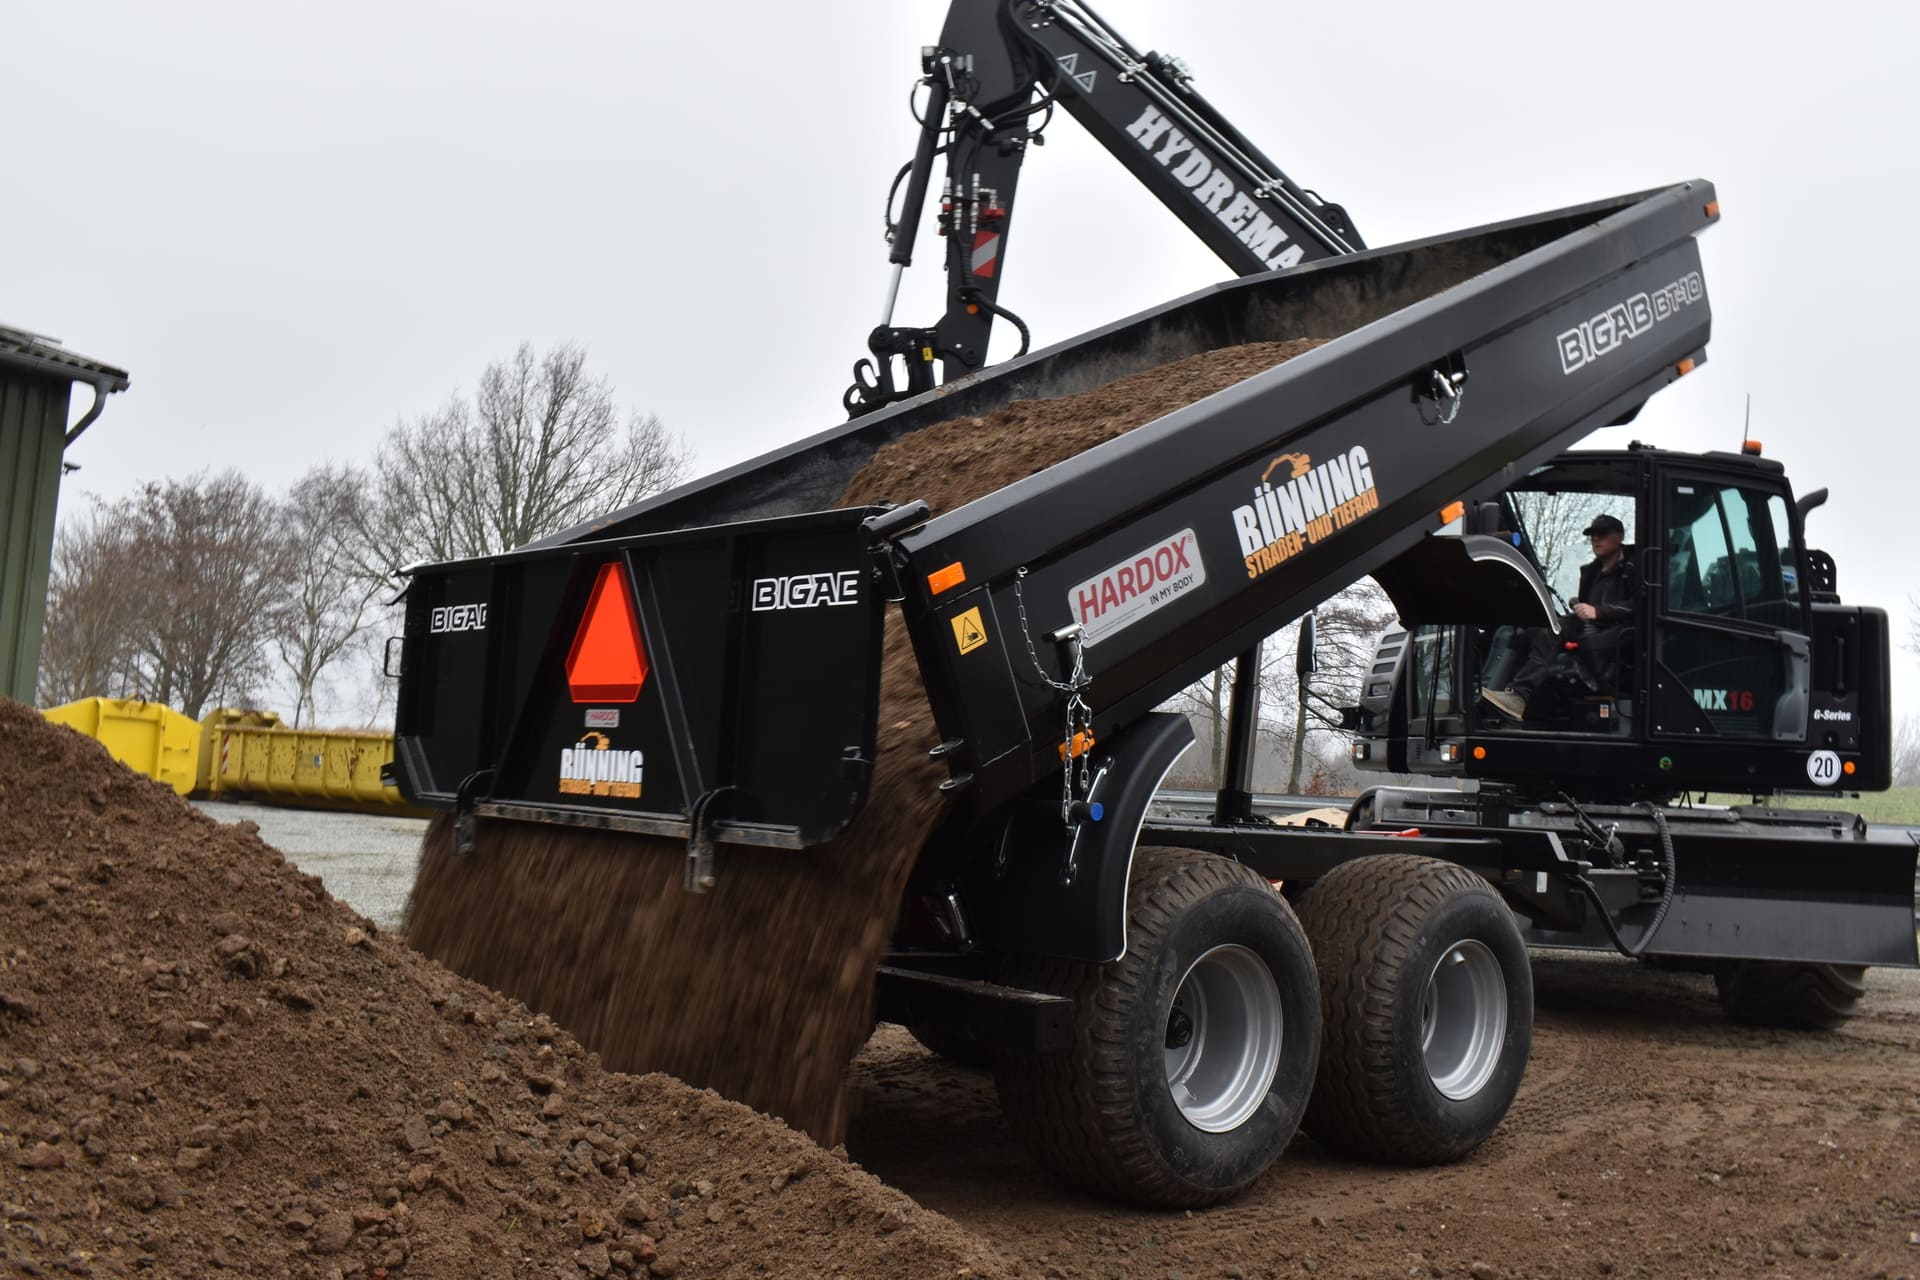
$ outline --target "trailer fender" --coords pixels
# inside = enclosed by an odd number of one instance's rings
[[[997,952],[1052,956],[1097,963],[1120,959],[1126,951],[1127,886],[1135,846],[1151,802],[1168,772],[1195,740],[1191,726],[1182,714],[1148,713],[1099,746],[1089,768],[1094,782],[1089,802],[1098,805],[1101,817],[1066,825],[1060,817],[1061,797],[1057,775],[1015,804],[996,831],[991,851],[975,859],[962,890],[978,927],[976,942]]]
[[[1562,627],[1550,588],[1523,554],[1505,541],[1481,533],[1424,537],[1394,559],[1374,570],[1372,576],[1394,603],[1403,627],[1410,629],[1426,623],[1539,626],[1558,634]]]

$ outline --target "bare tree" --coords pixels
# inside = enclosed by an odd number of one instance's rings
[[[1631,537],[1635,526],[1632,499],[1626,496],[1578,491],[1537,491],[1515,490],[1508,494],[1524,527],[1544,580],[1564,599],[1571,600],[1577,596],[1580,568],[1590,559],[1590,548],[1582,533],[1597,515],[1608,514],[1620,519]]]
[[[1920,717],[1907,716],[1900,720],[1893,740],[1892,785],[1920,787]]]
[[[349,468],[324,466],[311,470],[294,485],[282,508],[288,544],[285,597],[277,613],[272,642],[294,691],[293,726],[311,726],[316,716],[315,689],[326,670],[357,649],[357,642],[373,621],[382,584],[362,572],[353,531],[365,522],[361,514],[366,477]]]
[[[1305,771],[1320,766],[1308,742],[1315,732],[1344,738],[1340,709],[1356,704],[1374,658],[1379,637],[1394,615],[1384,592],[1369,579],[1364,579],[1315,608],[1314,669],[1303,678],[1297,671],[1298,627],[1291,629],[1269,646],[1274,652],[1272,660],[1263,664],[1263,680],[1267,688],[1266,702],[1291,709],[1290,758],[1287,787],[1289,793],[1300,793]]]
[[[127,523],[132,550],[138,560],[144,594],[133,653],[146,696],[171,705],[196,720],[214,702],[252,702],[266,681],[270,666],[267,650],[287,591],[287,544],[277,508],[261,490],[232,470],[210,478],[205,474],[146,485],[138,495],[114,507]]]
[[[53,551],[37,693],[41,706],[52,706],[92,696],[121,697],[135,691],[133,656],[136,629],[144,593],[124,514],[102,506],[96,498],[61,527]]]
[[[1339,739],[1339,756],[1346,752],[1339,708],[1355,703],[1374,656],[1377,639],[1393,615],[1383,592],[1370,580],[1362,580],[1317,608],[1316,669],[1302,687],[1296,668],[1298,626],[1291,622],[1268,638],[1262,646],[1259,683],[1260,713],[1255,752],[1286,752],[1285,788],[1298,793],[1304,775],[1332,772],[1315,748],[1314,735]],[[1168,780],[1174,786],[1215,786],[1223,779],[1233,667],[1229,664],[1189,686],[1164,704],[1165,708],[1188,715],[1212,749],[1210,759],[1185,762]]]
[[[564,343],[538,358],[524,342],[510,360],[486,367],[471,402],[457,394],[438,410],[397,427],[374,464],[372,497],[360,521],[364,557],[390,580],[409,563],[496,554],[629,504],[677,483],[690,469],[691,452],[652,415],[633,413],[623,423],[609,383],[587,376],[584,350]]]

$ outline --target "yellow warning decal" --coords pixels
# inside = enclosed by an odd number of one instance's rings
[[[959,653],[963,655],[987,644],[987,636],[979,607],[972,607],[951,620]]]

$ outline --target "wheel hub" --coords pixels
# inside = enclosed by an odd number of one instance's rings
[[[1210,949],[1191,965],[1182,979],[1169,1012],[1163,1039],[1167,1082],[1176,1105],[1189,1123],[1206,1132],[1229,1132],[1247,1121],[1264,1101],[1277,1072],[1284,1029],[1284,1011],[1277,982],[1263,960],[1246,947],[1228,944]]]
[[[1457,1101],[1474,1097],[1489,1082],[1498,1064],[1507,1024],[1507,988],[1497,957],[1484,943],[1468,938],[1457,943],[1441,956],[1426,982],[1421,1005],[1421,1046],[1425,1068],[1434,1087],[1444,1096]]]

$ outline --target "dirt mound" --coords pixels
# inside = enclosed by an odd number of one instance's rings
[[[925,754],[939,739],[898,613],[889,616],[880,705],[878,761],[866,808],[843,838],[799,853],[720,848],[715,891],[702,897],[683,892],[684,843],[520,823],[482,823],[478,848],[466,858],[450,853],[450,824],[437,822],[427,837],[406,927],[410,943],[451,967],[545,1011],[620,1070],[662,1070],[780,1116],[831,1144],[845,1132],[845,1066],[872,1030],[872,972],[890,937],[903,883],[942,813],[935,786],[945,771]],[[1240,346],[1197,355],[1064,399],[1013,403],[991,415],[935,425],[883,448],[849,483],[840,505],[925,499],[936,513],[948,511],[1319,345],[1301,340]]]
[[[672,1276],[841,1273],[852,1276],[1000,1274],[973,1239],[777,1121],[664,1076],[614,1075],[545,1017],[438,967],[333,900],[242,825],[226,828],[111,760],[97,744],[0,699],[0,1209],[0,1274],[347,1277]]]

